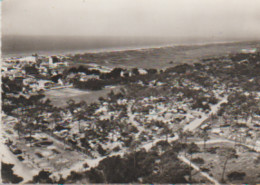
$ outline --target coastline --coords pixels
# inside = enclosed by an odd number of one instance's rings
[[[173,48],[178,47],[185,47],[200,46],[215,45],[228,44],[232,44],[250,42],[258,42],[256,41],[251,40],[245,41],[247,40],[243,41],[225,41],[201,42],[197,42],[186,44],[156,44],[152,45],[134,46],[111,47],[95,49],[83,49],[71,51],[59,51],[59,48],[55,51],[33,51],[21,52],[4,54],[2,50],[1,53],[2,59],[6,59],[23,57],[30,56],[35,53],[39,55],[46,56],[58,55],[62,55],[66,56],[80,54],[97,54],[113,52],[135,51],[141,50],[158,49],[159,49],[171,47]]]

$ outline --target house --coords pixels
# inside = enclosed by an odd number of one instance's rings
[[[25,56],[27,57],[22,57],[17,60],[20,62],[24,62],[33,64],[37,63],[38,57],[39,56]]]

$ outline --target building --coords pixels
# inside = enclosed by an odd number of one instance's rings
[[[17,60],[21,62],[24,62],[33,64],[37,63],[38,57],[39,56],[25,56],[27,57],[22,57],[18,59]]]
[[[63,67],[68,65],[68,63],[66,62],[61,61],[60,58],[59,58],[56,56],[50,56],[49,59],[49,66],[52,67]]]

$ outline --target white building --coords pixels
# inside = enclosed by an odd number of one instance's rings
[[[20,58],[17,60],[21,62],[32,63],[36,63],[38,58],[37,56],[28,56]]]

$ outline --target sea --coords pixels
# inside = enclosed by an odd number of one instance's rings
[[[167,46],[190,45],[196,44],[220,43],[233,41],[232,39],[223,41],[218,39],[210,38],[207,39],[203,38],[176,38],[154,37],[92,37],[64,36],[21,36],[3,35],[2,38],[2,58],[20,57],[25,56],[29,56],[36,53],[39,55],[73,55],[79,53],[86,53],[109,52],[125,50],[133,50],[147,48],[155,48]]]

